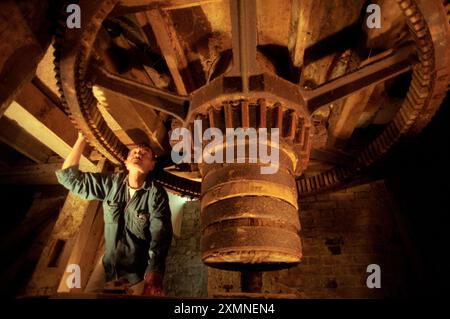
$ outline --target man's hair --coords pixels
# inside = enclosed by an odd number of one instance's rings
[[[152,155],[152,159],[156,160],[156,156],[154,151],[151,146],[147,143],[141,143],[133,145],[132,145],[129,150],[127,156],[128,156],[131,151],[137,148],[145,148],[150,150]]]

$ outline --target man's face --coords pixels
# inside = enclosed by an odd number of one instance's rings
[[[148,173],[154,169],[155,163],[151,149],[144,146],[139,146],[129,151],[127,159],[125,163],[127,169],[130,171],[134,170],[144,174]]]

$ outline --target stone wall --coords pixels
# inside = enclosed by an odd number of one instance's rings
[[[201,259],[200,240],[201,236],[200,221],[200,201],[187,201],[184,205],[182,215],[181,232],[180,236],[174,236],[173,240],[166,263],[166,271],[164,284],[167,296],[172,297],[192,297],[203,298],[207,296],[207,267],[202,263]]]
[[[409,266],[396,220],[396,213],[391,204],[391,200],[383,181],[379,181],[346,189],[336,192],[312,196],[301,200],[300,217],[302,228],[303,258],[299,265],[290,269],[264,273],[262,292],[272,294],[276,293],[291,294],[299,298],[378,298],[403,297],[406,293],[405,283]],[[212,296],[217,293],[240,291],[240,273],[209,269],[208,295]],[[381,289],[369,289],[365,283],[369,274],[366,269],[369,264],[378,264],[381,268]]]

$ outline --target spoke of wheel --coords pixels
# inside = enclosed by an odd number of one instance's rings
[[[153,109],[166,113],[173,116],[183,122],[185,121],[186,113],[188,106],[188,97],[181,96],[162,90],[151,87],[133,80],[116,75],[98,66],[92,68],[92,74],[91,79],[93,84],[103,89],[108,90]]]
[[[335,101],[350,95],[369,86],[382,82],[411,70],[414,60],[412,56],[413,48],[412,44],[401,48],[386,57],[384,53],[379,54],[385,58],[378,59],[375,57],[370,59],[376,61],[365,66],[356,71],[338,78],[312,90],[300,88],[300,92],[304,102],[308,109],[311,113],[320,107],[331,103]]]

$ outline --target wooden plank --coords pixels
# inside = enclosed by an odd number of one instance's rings
[[[345,74],[349,68],[347,63],[338,63],[339,67],[333,67],[332,78],[324,78],[324,80],[332,80],[312,90],[307,90],[300,88],[300,93],[306,106],[311,113],[320,107],[335,102],[353,94],[370,86],[378,84],[407,72],[412,68],[411,54],[413,51],[413,47],[410,45],[399,48],[395,51],[388,50],[388,55],[381,53],[381,58],[370,64],[346,74]],[[348,61],[349,55],[345,55],[340,57]],[[315,65],[316,63],[310,64]]]
[[[342,75],[347,63],[343,63],[343,70],[336,70],[335,64],[344,58],[340,54],[350,47],[350,40],[343,41],[344,38],[353,39],[350,35],[357,32],[356,24],[357,24],[364,1],[359,0],[350,2],[339,0],[295,0],[292,4],[291,29],[291,35],[289,41],[288,46],[294,66],[302,68],[300,82],[301,86],[313,87],[320,85],[337,76]]]
[[[58,285],[57,292],[60,293],[78,293],[83,292],[96,265],[96,258],[99,247],[101,244],[104,231],[103,210],[101,209],[101,205],[97,205],[97,209],[90,209],[86,211],[81,224],[65,268],[66,270],[68,265],[75,264],[79,266],[81,271],[81,288],[70,288],[67,284],[67,277],[71,274],[68,272],[64,272]],[[100,165],[104,165],[105,161],[103,160]]]
[[[324,12],[323,7],[321,4],[321,0],[292,0],[290,35],[288,41],[288,48],[290,52],[293,65],[299,67],[303,65],[304,55],[305,49],[312,44],[319,34],[322,21],[321,16],[322,18]],[[314,19],[312,14],[314,6]]]
[[[153,87],[154,83],[144,71],[132,68],[119,77],[114,77],[114,75],[108,72],[105,78],[105,82],[113,86],[111,89],[103,88],[101,84],[94,84],[93,89],[94,95],[99,102],[98,107],[108,125],[114,132],[120,141],[125,145],[130,146],[134,144],[141,143],[146,139],[158,155],[163,154],[167,148],[168,142],[167,130],[160,115],[156,111],[131,100],[127,96],[123,96],[113,87],[117,82],[116,78],[124,79],[148,87]],[[127,50],[132,49],[127,40],[122,37],[118,37],[110,40],[106,33],[100,33],[99,39],[99,43],[103,50],[107,50],[113,40],[115,45]],[[119,73],[113,61],[107,58],[104,61],[106,67],[113,72]],[[102,75],[103,69],[99,69],[97,79],[101,79],[106,75]],[[129,89],[127,93],[132,95]]]
[[[147,109],[146,115],[147,119],[150,115],[155,118],[152,122],[155,120],[162,122],[160,117],[164,115],[166,116],[170,115],[183,122],[186,116],[185,106],[188,101],[188,97],[184,96],[179,96],[153,87],[152,84],[148,84],[121,76],[116,75],[102,68],[97,68],[95,71],[95,80],[94,84],[97,88],[106,89],[116,95],[124,97],[125,99],[143,106]]]
[[[64,112],[60,108],[32,83],[30,81],[22,90],[15,100],[19,104],[46,126],[54,132],[70,145],[73,145],[77,137],[77,131],[74,126]]]
[[[110,118],[107,120],[111,128],[121,141],[129,147],[137,143],[149,142],[156,154],[161,155],[164,151],[164,142],[167,142],[167,137],[166,130],[161,120],[157,115],[153,116],[151,110],[113,92],[107,89],[94,86],[94,94],[98,101],[100,109],[104,115],[106,111]]]
[[[48,16],[50,0],[40,1],[24,0],[17,3],[11,0],[0,1],[0,30],[1,35],[0,48],[0,118],[12,101],[26,83],[32,79],[38,64],[44,55],[52,39],[52,35],[48,28],[53,21]],[[55,12],[59,12],[54,6]]]
[[[29,84],[22,91],[15,101],[13,101],[5,113],[5,116],[14,121],[27,132],[38,140],[54,152],[63,158],[66,158],[71,150],[77,136],[77,131],[66,115],[33,85]],[[95,165],[83,154],[80,163],[80,167],[87,170],[95,170]]]
[[[43,163],[47,162],[48,158],[53,154],[52,151],[28,133],[21,127],[15,122],[6,117],[2,117],[0,120],[0,141],[8,145],[27,157],[33,161],[37,163]]]
[[[301,77],[299,82],[300,86],[309,89],[311,85],[318,85],[324,83],[329,77],[328,71],[335,58],[335,54],[331,54],[321,57],[312,63],[305,60],[305,51],[314,44],[319,41],[324,37],[324,28],[323,21],[326,17],[327,0],[292,0],[291,21],[290,35],[288,41],[288,47],[293,65],[298,68],[302,67]]]
[[[222,0],[171,0],[159,1],[137,0],[127,0],[119,2],[112,12],[110,16],[122,16],[128,14],[144,11],[158,9],[172,10],[179,9],[187,8],[196,6],[200,6],[206,4],[224,1]]]
[[[86,232],[87,225],[97,225],[91,230],[95,231],[95,238],[101,237],[97,221],[99,213],[101,216],[101,206],[99,201],[89,201],[82,199],[71,193],[69,193],[62,209],[55,224],[54,228],[41,255],[31,279],[26,288],[25,293],[28,296],[38,296],[55,294],[60,286],[69,261],[74,261],[73,257],[75,252],[80,256],[80,249],[81,239],[84,240],[86,235],[91,236]],[[87,268],[81,268],[81,278],[82,282],[86,282],[89,271],[89,266],[82,259],[78,259]],[[104,171],[106,160],[101,160],[97,168],[98,172]],[[92,255],[88,252],[86,252],[86,260]],[[91,249],[96,249],[96,245],[91,244]],[[100,243],[99,239],[93,243]]]
[[[292,13],[292,1],[276,1],[256,0],[257,8],[257,19],[258,45],[270,45],[272,44],[287,47],[289,39],[292,20],[288,18]],[[278,21],[275,24],[274,21]]]
[[[333,109],[329,127],[328,144],[329,147],[339,148],[343,148],[348,140],[351,136],[357,124],[360,117],[367,105],[370,97],[375,87],[374,84],[366,89],[353,94],[346,98],[344,102]]]
[[[55,171],[61,168],[62,163],[54,163],[48,164],[25,165],[18,167],[12,167],[5,169],[0,169],[0,184],[7,185],[59,185],[55,173]]]
[[[192,79],[188,69],[188,62],[184,52],[183,47],[179,40],[174,26],[167,12],[156,10],[151,10],[144,13],[135,14],[141,26],[144,26],[148,23],[150,23],[158,44],[166,62],[175,84],[177,91],[180,95],[187,95],[194,87]]]

